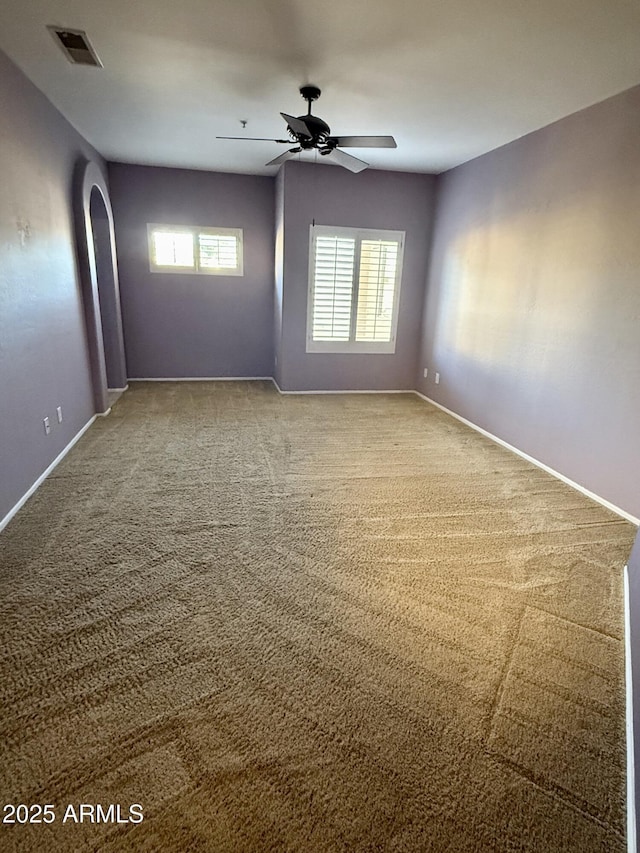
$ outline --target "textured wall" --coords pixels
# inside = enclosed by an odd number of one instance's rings
[[[110,188],[114,213],[127,362],[129,377],[271,376],[273,371],[274,178],[113,164],[109,164]],[[147,243],[147,223],[243,227],[244,255],[243,277],[150,273]]]
[[[640,202],[640,87],[636,87],[447,173],[438,180],[438,202],[424,324],[424,338],[416,382],[420,391],[636,516],[640,517]],[[441,385],[434,385],[435,370],[441,373]],[[425,365],[431,371],[427,381],[421,377]]]
[[[72,189],[73,169],[81,157],[101,163],[100,158],[2,52],[0,55],[0,181],[0,522],[92,415],[94,411],[81,297],[77,277],[75,252]],[[50,436],[44,434],[43,417],[49,416],[52,428]],[[56,419],[56,406],[63,406],[64,421],[59,425]]]
[[[294,162],[284,165],[284,270],[281,387],[286,390],[337,390],[410,389],[414,387],[415,367],[418,353],[420,322],[425,282],[434,185],[434,176],[370,170],[356,175],[338,167]],[[406,231],[396,353],[392,354],[353,354],[306,353],[307,298],[309,266],[309,230],[313,220],[317,224]]]

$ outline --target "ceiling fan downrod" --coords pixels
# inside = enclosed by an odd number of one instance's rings
[[[311,85],[307,85],[300,87],[299,91],[304,100],[306,100],[308,104],[308,115],[311,115],[311,103],[319,98],[321,94],[321,90],[317,86]]]

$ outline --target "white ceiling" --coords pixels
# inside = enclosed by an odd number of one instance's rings
[[[272,142],[220,142],[215,135],[284,137],[285,127],[279,111],[300,115],[307,110],[297,91],[301,84],[314,83],[324,92],[312,111],[329,123],[334,134],[394,134],[397,150],[349,150],[375,167],[424,172],[441,171],[486,152],[553,121],[640,83],[640,2],[636,0],[312,0],[4,0],[0,6],[0,46],[69,120],[108,160],[259,174],[274,173],[263,164],[287,149]],[[103,69],[70,66],[45,27],[50,24],[85,30],[103,63]]]

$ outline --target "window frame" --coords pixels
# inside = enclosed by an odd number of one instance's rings
[[[307,295],[306,353],[344,353],[395,354],[402,278],[404,247],[406,232],[401,231],[318,225],[312,224],[310,228],[309,249],[309,265]],[[321,236],[351,238],[356,240],[351,299],[351,322],[350,337],[348,341],[313,341],[313,334],[315,279],[316,240]],[[355,338],[357,326],[357,311],[360,270],[361,244],[363,240],[384,241],[397,242],[398,246],[391,324],[391,335],[389,341],[357,341]]]
[[[156,223],[147,223],[147,246],[150,272],[163,274],[233,276],[244,276],[243,228],[229,227],[171,225]],[[168,266],[155,264],[154,255],[153,235],[158,232],[192,235],[193,244],[194,266]],[[234,236],[236,239],[238,263],[236,268],[210,267],[200,267],[199,243],[198,239],[200,234],[215,236]]]

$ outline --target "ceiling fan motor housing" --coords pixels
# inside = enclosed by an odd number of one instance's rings
[[[318,117],[308,114],[297,117],[304,123],[311,133],[310,137],[302,134],[298,134],[289,128],[292,138],[300,144],[305,150],[326,144],[328,138],[330,134],[330,128],[328,124]]]

